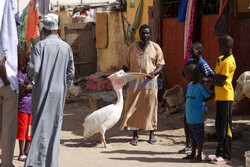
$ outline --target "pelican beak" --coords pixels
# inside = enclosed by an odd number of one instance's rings
[[[136,73],[130,72],[132,73],[125,73],[124,72],[123,77],[126,83],[131,81],[139,79],[143,79],[144,77],[144,80],[147,76],[147,74],[140,73]]]
[[[111,74],[111,75],[106,78],[109,79],[115,75],[113,74]]]

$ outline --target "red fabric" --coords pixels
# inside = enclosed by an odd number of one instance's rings
[[[220,8],[219,15],[217,17],[218,20],[220,18],[222,14],[224,9],[226,8],[228,1],[229,0],[220,0]]]
[[[20,111],[18,111],[17,128],[17,137],[15,137],[19,140],[31,140],[31,135],[32,119],[32,114],[24,113]]]
[[[39,24],[38,11],[38,10],[34,8],[34,0],[31,0],[29,4],[28,15],[26,29],[25,35],[26,37],[26,42],[27,42],[32,38],[36,38],[40,36],[38,24]]]
[[[228,0],[221,0],[220,3],[220,11],[214,28],[214,32],[213,33],[218,36],[221,36],[227,33],[228,25],[228,18],[229,8],[229,4]]]
[[[193,42],[195,42],[199,41],[200,37],[200,33],[201,29],[200,22],[199,24],[197,23],[201,21],[199,17],[199,1],[197,0],[191,0],[193,1],[189,1],[188,4],[186,14],[185,24],[184,39],[184,66],[190,58],[190,46],[191,46]]]

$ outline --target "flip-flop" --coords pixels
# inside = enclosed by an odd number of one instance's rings
[[[221,157],[218,157],[214,160],[210,162],[213,164],[218,164],[216,165],[224,164],[228,164],[232,162],[229,160],[227,160]]]
[[[130,141],[130,144],[134,146],[138,146],[138,140],[136,139],[134,139]]]
[[[149,143],[155,145],[153,144],[157,144],[157,140],[155,139],[151,139],[148,141]]]
[[[26,161],[27,157],[26,155],[22,155],[18,157],[18,160],[21,161]]]
[[[212,161],[216,159],[217,158],[216,155],[209,155],[205,157],[205,160],[210,161]]]

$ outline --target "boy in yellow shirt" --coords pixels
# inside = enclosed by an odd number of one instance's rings
[[[215,90],[216,112],[216,132],[217,136],[218,144],[216,152],[216,155],[209,155],[208,158],[213,163],[217,164],[221,164],[230,163],[231,159],[231,155],[232,125],[232,109],[234,98],[234,90],[232,84],[233,77],[236,67],[235,60],[232,53],[233,43],[233,38],[228,35],[224,35],[218,39],[218,44],[221,55],[218,59],[217,64],[215,70],[215,74],[213,77],[213,85],[215,85]]]

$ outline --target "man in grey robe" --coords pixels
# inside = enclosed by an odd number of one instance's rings
[[[44,17],[43,25],[45,29],[46,38],[36,44],[31,56],[30,63],[27,70],[27,77],[34,85],[32,95],[32,112],[33,116],[32,127],[32,140],[25,167],[57,167],[58,165],[60,141],[60,133],[62,125],[64,104],[65,104],[65,97],[67,86],[72,84],[74,73],[74,64],[72,51],[69,45],[57,37],[58,23],[58,15],[54,14],[49,14]]]

